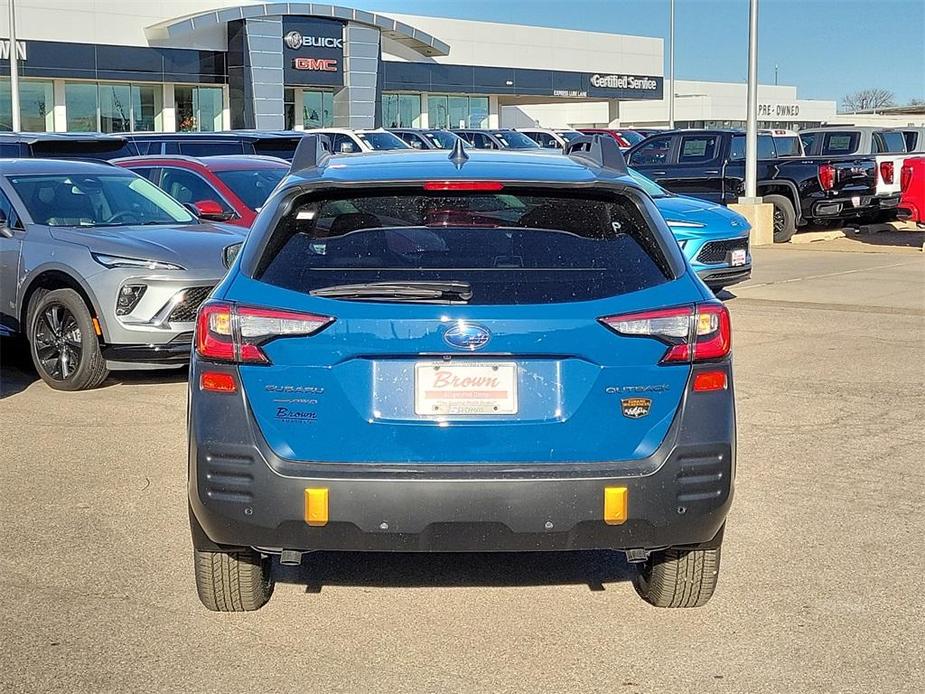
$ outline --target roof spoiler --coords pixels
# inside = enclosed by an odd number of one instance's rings
[[[307,173],[324,168],[330,156],[330,144],[325,137],[314,134],[302,136],[294,153],[290,167],[290,173]]]
[[[618,175],[625,175],[627,171],[626,161],[616,142],[611,136],[602,134],[594,134],[590,136],[576,137],[568,142],[563,149],[564,154],[581,163],[590,164]]]

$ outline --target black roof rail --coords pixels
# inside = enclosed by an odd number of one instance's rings
[[[325,167],[331,155],[325,138],[311,133],[302,137],[294,153],[290,167],[290,173],[305,173]]]
[[[568,142],[563,149],[563,153],[573,159],[585,164],[589,163],[599,168],[607,170],[619,175],[625,175],[627,171],[626,161],[615,140],[610,135],[594,134],[590,136],[576,137]]]

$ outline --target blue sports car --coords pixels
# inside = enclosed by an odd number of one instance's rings
[[[691,266],[708,286],[715,291],[748,279],[751,273],[751,258],[749,244],[750,225],[744,217],[720,205],[695,198],[673,194],[633,169],[628,169],[628,173],[651,197],[674,235]]]
[[[419,551],[618,550],[637,568],[633,585],[645,601],[662,608],[704,605],[717,585],[724,524],[732,499],[737,446],[729,313],[692,271],[652,200],[627,173],[622,155],[611,137],[588,138],[587,151],[559,154],[463,149],[331,155],[310,135],[299,144],[290,173],[269,197],[230,270],[198,313],[190,371],[188,410],[189,502],[197,589],[203,605],[215,611],[258,610],[273,593],[275,563],[299,565],[304,554],[319,550]]]

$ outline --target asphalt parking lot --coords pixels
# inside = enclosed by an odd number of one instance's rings
[[[275,598],[258,613],[219,616],[202,609],[195,595],[185,500],[185,375],[130,374],[92,393],[54,393],[35,377],[16,343],[3,343],[0,469],[0,525],[6,545],[0,559],[0,690],[7,691],[605,692],[920,692],[925,690],[925,653],[920,642],[925,611],[922,424],[925,413],[925,255],[918,240],[893,246],[868,238],[756,250],[753,279],[724,295],[733,314],[738,396],[739,452],[737,495],[726,532],[720,587],[710,605],[696,610],[656,610],[634,596],[627,566],[617,554],[378,555],[332,554],[311,555],[299,570],[279,570]]]

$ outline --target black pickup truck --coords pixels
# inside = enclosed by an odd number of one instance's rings
[[[776,242],[787,242],[801,224],[876,217],[879,211],[879,201],[875,196],[876,162],[873,156],[778,156],[773,136],[767,134],[758,134],[758,195],[774,206],[774,237]],[[673,131],[650,137],[629,150],[626,155],[630,166],[674,193],[696,197],[722,204],[732,203],[744,195],[745,161],[745,133],[739,130],[710,129]]]

